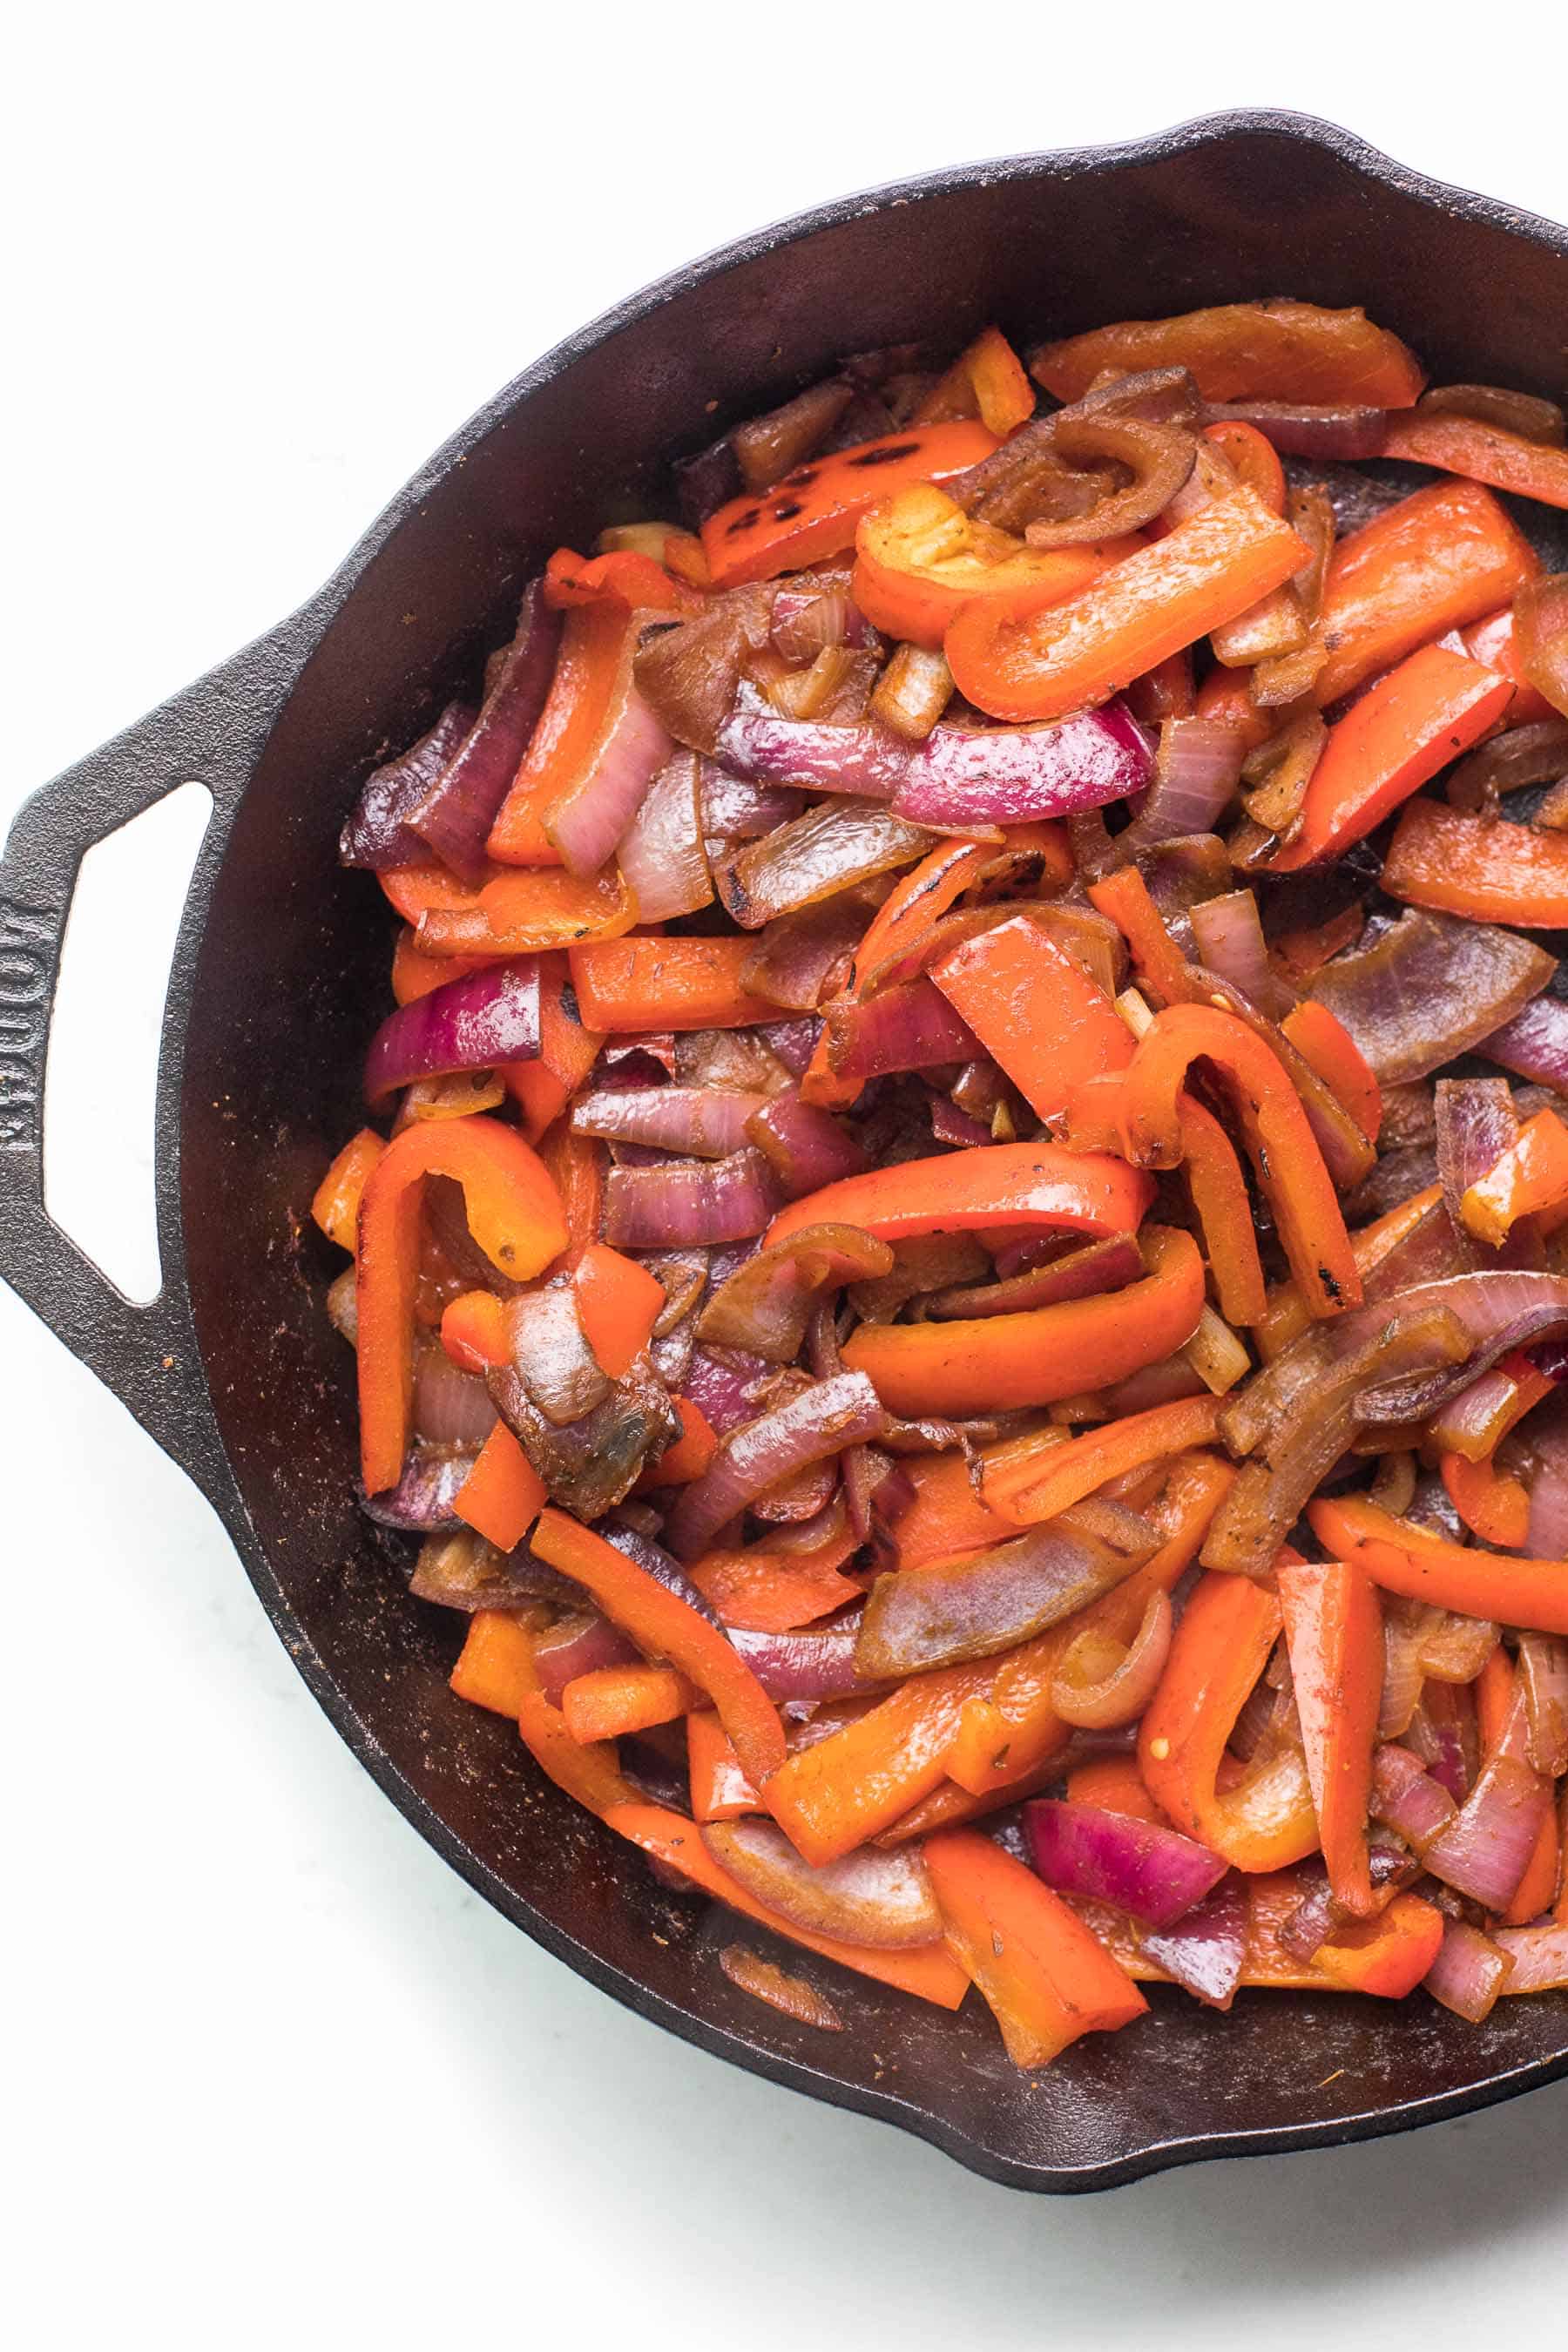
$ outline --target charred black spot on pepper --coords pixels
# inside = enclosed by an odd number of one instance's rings
[[[918,454],[920,444],[915,440],[907,443],[869,448],[845,460],[847,467],[869,469]]]
[[[784,478],[780,487],[786,488],[805,488],[814,484],[817,478],[818,469],[814,466],[806,465],[799,467]]]
[[[773,519],[776,521],[786,521],[798,516],[803,510],[801,503],[797,500],[784,500],[773,509]]]
[[[1328,1268],[1319,1265],[1318,1274],[1325,1292],[1336,1304],[1342,1295],[1341,1286]]]
[[[734,518],[726,528],[726,536],[732,536],[754,527],[762,520],[760,508],[752,507]]]

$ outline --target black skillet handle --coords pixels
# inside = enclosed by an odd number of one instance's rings
[[[185,782],[199,781],[213,793],[213,814],[191,883],[174,970],[199,941],[223,847],[239,799],[298,667],[294,624],[284,624],[46,785],[23,805],[14,821],[0,865],[0,1276],[121,1400],[164,1449],[195,1473],[200,1457],[205,1392],[185,1299],[169,1281],[145,1307],[129,1301],[46,1213],[43,1193],[43,1105],[49,1029],[63,939],[80,861],[88,849]],[[178,1150],[173,1101],[183,1040],[164,1028],[160,1073],[159,1155]]]

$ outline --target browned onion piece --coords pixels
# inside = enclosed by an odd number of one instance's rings
[[[1209,422],[1237,421],[1252,425],[1268,438],[1280,454],[1319,459],[1352,460],[1373,457],[1382,453],[1386,412],[1379,408],[1351,404],[1329,404],[1258,400],[1207,404],[1205,414]]]
[[[1194,436],[1184,428],[1122,416],[1101,415],[1074,416],[1064,411],[1057,415],[1053,446],[1057,455],[1078,467],[1105,458],[1129,468],[1132,482],[1099,500],[1086,515],[1052,520],[1031,520],[1025,534],[1030,545],[1047,548],[1084,543],[1141,530],[1163,511],[1190,477],[1197,456]]]
[[[747,1148],[746,1121],[769,1099],[764,1094],[729,1088],[684,1087],[676,1085],[589,1089],[577,1096],[568,1121],[574,1133],[709,1160],[723,1159]]]
[[[1481,1043],[1550,984],[1556,964],[1546,950],[1510,931],[1442,914],[1410,908],[1372,943],[1336,957],[1310,980],[1307,993],[1336,1015],[1383,1084],[1420,1077]]]
[[[905,643],[898,646],[871,698],[869,716],[908,740],[921,742],[931,734],[946,709],[953,693],[953,678],[943,654]]]
[[[1416,1636],[1416,1655],[1424,1677],[1458,1686],[1471,1684],[1482,1670],[1500,1638],[1498,1623],[1440,1609],[1426,1611]]]
[[[1568,716],[1568,572],[1542,577],[1521,589],[1514,601],[1515,643],[1520,661],[1529,680],[1555,709]]]
[[[1526,1631],[1520,1635],[1518,1663],[1527,1709],[1529,1759],[1535,1769],[1554,1780],[1568,1770],[1568,1640]]]
[[[701,827],[701,803],[698,756],[689,749],[679,749],[654,779],[642,803],[618,844],[616,859],[636,898],[639,922],[646,925],[692,912],[711,903],[713,890]]]
[[[1063,1722],[1083,1728],[1109,1730],[1141,1717],[1152,1696],[1163,1670],[1173,1639],[1173,1615],[1168,1594],[1152,1593],[1134,1640],[1109,1672],[1101,1671],[1089,1647],[1098,1638],[1088,1633],[1079,1635],[1066,1651],[1051,1684],[1051,1706]]]
[[[1519,1125],[1510,1084],[1502,1078],[1437,1079],[1435,1088],[1435,1110],[1437,1160],[1447,1212],[1456,1234],[1478,1261],[1472,1237],[1461,1216],[1461,1201],[1468,1188],[1487,1176],[1517,1139]]]
[[[741,1990],[796,2022],[832,2032],[845,2031],[844,2020],[826,1995],[801,1977],[791,1974],[743,1945],[731,1944],[720,1950],[719,1965],[725,1977]]]
[[[721,732],[735,700],[745,659],[767,643],[772,623],[772,590],[766,583],[737,589],[715,599],[710,609],[700,616],[653,635],[643,644],[635,664],[637,683],[643,698],[676,741],[711,755],[717,752]]]
[[[432,1534],[422,1546],[408,1587],[416,1598],[466,1612],[485,1609],[517,1611],[542,1599],[556,1601],[569,1597],[574,1591],[569,1582],[521,1545],[511,1554],[502,1552],[468,1528],[456,1528],[449,1533]]]
[[[874,804],[837,802],[814,808],[773,834],[737,849],[714,870],[719,892],[732,919],[746,929],[757,929],[773,919],[832,897],[873,877],[916,862],[931,845],[937,835]]]
[[[1463,383],[1428,388],[1415,404],[1422,413],[1455,414],[1473,418],[1542,445],[1563,447],[1568,437],[1563,408],[1555,402],[1498,386]]]
[[[983,1551],[879,1577],[865,1605],[856,1662],[868,1675],[897,1677],[997,1654],[1068,1617],[1130,1575],[1158,1541],[1123,1553],[1066,1528],[1059,1517]]]
[[[1065,470],[1056,448],[1057,433],[1063,421],[1108,416],[1192,429],[1201,420],[1202,405],[1194,379],[1184,367],[1138,372],[1091,392],[1078,403],[1026,425],[986,459],[944,484],[945,491],[975,518],[1008,530],[1022,530],[1042,509],[1042,501],[1061,489]]]
[[[871,909],[865,897],[852,890],[778,918],[763,926],[740,975],[742,989],[786,1010],[813,1012],[847,975],[848,963],[870,918]]]
[[[744,1817],[734,1822],[702,1824],[700,1837],[714,1859],[765,1907],[805,1932],[875,1948],[896,1948],[930,1944],[942,1935],[942,1918],[918,1848],[879,1849],[868,1846],[820,1868],[808,1865],[773,1822]]]
[[[1444,789],[1450,804],[1476,814],[1493,807],[1501,794],[1568,777],[1568,717],[1532,721],[1506,730],[1461,761],[1449,773]]]
[[[710,1546],[719,1530],[750,1507],[755,1497],[801,1468],[882,1434],[889,1420],[868,1378],[858,1373],[847,1373],[819,1382],[728,1434],[703,1475],[680,1490],[670,1512],[666,1532],[670,1548],[683,1560],[696,1559]]]
[[[503,1308],[503,1329],[512,1361],[502,1374],[491,1376],[514,1384],[530,1403],[554,1427],[563,1427],[588,1413],[609,1394],[612,1384],[592,1352],[578,1316],[575,1293],[570,1283],[563,1280],[526,1293],[508,1302]],[[508,1409],[504,1399],[495,1399],[504,1414]]]
[[[744,488],[752,496],[762,495],[799,465],[816,453],[855,396],[855,386],[845,377],[835,377],[810,387],[778,407],[732,428],[728,437],[738,462]]]
[[[1253,822],[1288,845],[1299,833],[1307,791],[1328,738],[1328,726],[1317,711],[1305,712],[1247,757],[1242,770],[1249,789],[1242,793],[1242,805]]]
[[[962,1283],[976,1283],[990,1273],[990,1259],[973,1234],[962,1233],[922,1236],[894,1244],[894,1265],[886,1276],[853,1286],[849,1300],[862,1321],[878,1323],[891,1321],[912,1299]]]
[[[712,1294],[699,1321],[698,1337],[704,1344],[744,1349],[772,1362],[790,1364],[799,1353],[811,1315],[825,1293],[849,1282],[873,1280],[892,1271],[893,1255],[889,1245],[847,1224],[824,1223],[803,1228],[753,1255]]]
[[[1074,1298],[1116,1291],[1141,1278],[1145,1270],[1134,1237],[1126,1234],[1070,1249],[1048,1262],[1002,1280],[944,1289],[931,1297],[926,1309],[933,1320],[964,1320],[1039,1307]]]

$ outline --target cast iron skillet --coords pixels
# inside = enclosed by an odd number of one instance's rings
[[[1368,310],[1416,344],[1439,380],[1495,380],[1561,397],[1568,234],[1491,202],[1417,178],[1331,126],[1258,112],[1205,121],[1130,146],[970,166],[832,205],[747,239],[657,284],[532,365],[427,464],[306,609],[43,790],[17,816],[0,874],[0,1272],[198,1483],[224,1519],[278,1633],[347,1743],[425,1837],[489,1900],[572,1967],[650,2019],[772,2079],[903,2126],[999,2181],[1051,2192],[1100,2188],[1192,2159],[1363,2138],[1478,2107],[1568,2073],[1568,1997],[1506,2002],[1477,2031],[1430,2005],[1247,1994],[1224,2020],[1170,1992],[1135,2029],[1086,2042],[1030,2082],[1014,2073],[978,2000],[955,2018],[821,1965],[850,2031],[832,2038],[795,2026],[731,1989],[715,1966],[725,1918],[656,1886],[641,1861],[539,1779],[509,1726],[456,1702],[446,1686],[458,1621],[408,1599],[399,1568],[352,1502],[355,1439],[350,1358],[321,1311],[330,1254],[304,1217],[320,1171],[353,1117],[363,1048],[384,1006],[388,918],[373,881],[338,871],[336,831],[361,774],[406,740],[506,628],[520,581],[549,550],[658,499],[664,454],[699,446],[721,424],[783,396],[847,352],[924,335],[956,345],[992,318],[1020,337],[1279,291]],[[158,1093],[158,1193],[163,1291],[149,1307],[130,1306],[44,1214],[38,1104],[58,948],[80,858],[89,845],[190,777],[211,788],[215,812],[190,891],[169,992]]]

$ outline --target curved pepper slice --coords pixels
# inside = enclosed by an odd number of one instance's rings
[[[1268,1871],[1286,1867],[1317,1849],[1320,1835],[1304,1756],[1294,1748],[1285,1748],[1222,1790],[1219,1782],[1226,1747],[1239,1716],[1284,1627],[1279,1595],[1249,1579],[1209,1571],[1197,1585],[1178,1626],[1162,1681],[1144,1716],[1138,1748],[1140,1769],[1150,1792],[1178,1826],[1243,1871]]]
[[[498,1420],[453,1502],[454,1513],[500,1550],[510,1552],[521,1542],[548,1500],[548,1491],[509,1426]]]
[[[1129,1156],[1145,1163],[1175,1164],[1181,1155],[1181,1097],[1192,1062],[1204,1058],[1224,1074],[1234,1095],[1245,1141],[1275,1213],[1294,1277],[1315,1315],[1325,1318],[1361,1301],[1361,1281],[1331,1180],[1296,1090],[1270,1047],[1235,1016],[1209,1006],[1178,1003],[1160,1013],[1139,1044],[1124,1082]]]
[[[1311,560],[1304,541],[1243,485],[1177,524],[1163,539],[1128,556],[1082,591],[1045,612],[991,597],[966,604],[949,627],[943,645],[956,684],[974,706],[1001,719],[1048,720],[1103,701],[1147,670],[1253,606]]]
[[[1075,871],[1064,825],[1047,819],[1008,825],[1002,845],[946,839],[900,880],[872,919],[855,954],[850,993],[856,996],[914,977],[921,969],[918,954],[936,923],[967,890],[1008,870],[1012,860],[1040,862],[1042,883],[1067,885]]]
[[[1489,1456],[1473,1459],[1449,1449],[1441,1454],[1439,1467],[1445,1489],[1463,1522],[1481,1544],[1512,1549],[1522,1547],[1528,1539],[1530,1510],[1529,1495],[1519,1480],[1500,1473]]]
[[[1384,863],[1381,885],[1390,895],[1414,905],[1483,921],[1531,929],[1568,928],[1568,835],[1541,831],[1496,817],[1470,815],[1437,801],[1420,799],[1409,802],[1399,821]]]
[[[1103,1237],[1136,1230],[1154,1194],[1152,1180],[1110,1154],[1073,1151],[1045,1140],[1035,1143],[989,1146],[915,1160],[840,1180],[784,1208],[770,1226],[764,1244],[770,1247],[796,1231],[825,1222],[842,1223],[892,1244],[929,1234],[1009,1227],[1056,1227]]]
[[[652,556],[632,550],[618,550],[587,560],[564,546],[551,555],[544,575],[544,601],[559,610],[609,601],[628,609],[680,618],[700,616],[707,608],[707,599],[674,578]]]
[[[1304,998],[1281,1023],[1281,1034],[1331,1092],[1371,1145],[1376,1142],[1383,1118],[1382,1093],[1377,1079],[1355,1042],[1331,1009],[1313,999]]]
[[[1060,1117],[1076,1085],[1121,1066],[1131,1059],[1132,1036],[1103,989],[1058,940],[1025,912],[956,944],[932,964],[931,977],[1042,1120]]]
[[[1333,1895],[1352,1914],[1364,1917],[1373,1907],[1367,1840],[1367,1824],[1384,1668],[1384,1622],[1375,1590],[1363,1570],[1344,1563],[1292,1561],[1279,1565],[1278,1582],[1310,1780],[1321,1845]]]
[[[546,1509],[533,1532],[531,1544],[537,1556],[591,1591],[602,1609],[653,1659],[669,1664],[709,1696],[748,1776],[759,1786],[785,1760],[784,1735],[777,1711],[751,1670],[725,1637],[684,1600],[603,1538],[556,1509]]]
[[[979,415],[986,426],[999,436],[1005,436],[1033,415],[1037,395],[1022,363],[999,329],[989,325],[962,352],[923,398],[912,420],[917,425]]]
[[[1017,610],[1048,608],[1086,586],[1114,562],[1144,543],[1140,536],[1126,536],[1058,550],[1035,549],[1012,533],[972,518],[933,484],[915,484],[864,515],[857,530],[853,601],[878,629],[931,650],[941,650],[948,625],[974,599],[1008,599]]]
[[[1462,1613],[1530,1630],[1568,1635],[1568,1561],[1514,1558],[1449,1543],[1355,1496],[1318,1499],[1308,1507],[1307,1517],[1321,1542],[1335,1557],[1362,1565],[1382,1589]]]
[[[867,1373],[887,1409],[901,1415],[974,1415],[1005,1407],[1046,1403],[1110,1384],[1172,1354],[1193,1336],[1203,1311],[1205,1285],[1203,1259],[1192,1236],[1174,1229],[1150,1228],[1143,1238],[1150,1273],[1121,1291],[985,1318],[910,1324],[861,1325],[844,1348],[845,1368]]]
[[[632,666],[642,628],[641,618],[618,598],[606,596],[567,611],[550,691],[529,747],[489,836],[489,856],[503,864],[553,866],[563,862],[544,826],[544,815],[563,794],[579,786],[595,764],[624,710],[634,684]]]
[[[751,937],[638,937],[589,944],[568,953],[572,977],[584,1021],[596,1033],[663,1032],[752,1025],[778,1018],[778,1006],[748,992],[741,976],[755,948]]]
[[[1395,335],[1371,321],[1361,308],[1336,310],[1290,298],[1209,307],[1163,319],[1117,322],[1046,346],[1030,355],[1030,372],[1059,400],[1080,399],[1102,369],[1134,371],[1178,365],[1189,368],[1206,401],[1274,398],[1301,403],[1404,407],[1414,403],[1426,383],[1425,373],[1414,352]]]
[[[1465,1192],[1460,1202],[1460,1215],[1467,1229],[1495,1248],[1500,1247],[1520,1218],[1534,1214],[1548,1214],[1552,1224],[1561,1223],[1563,1203],[1568,1195],[1568,1129],[1555,1112],[1546,1108],[1529,1120],[1493,1167]]]
[[[1389,417],[1384,433],[1384,456],[1429,466],[1561,509],[1568,508],[1568,448],[1543,445],[1480,419],[1452,413],[1411,413]]]
[[[334,1158],[311,1199],[311,1218],[330,1240],[352,1254],[356,1248],[360,1203],[367,1180],[387,1149],[381,1136],[370,1128],[360,1129]]]
[[[1001,1517],[1021,1528],[1051,1518],[1113,1480],[1178,1452],[1217,1443],[1223,1400],[1207,1394],[1178,1401],[1094,1427],[1032,1461],[988,1465],[981,1474],[982,1500]]]
[[[362,1472],[367,1494],[378,1494],[397,1483],[406,1449],[413,1373],[414,1297],[418,1267],[423,1178],[427,1174],[447,1175],[461,1186],[472,1237],[501,1273],[523,1282],[542,1272],[566,1244],[567,1229],[557,1191],[538,1158],[514,1129],[482,1116],[416,1123],[395,1137],[365,1183],[361,1203],[356,1286]]]
[[[996,436],[976,421],[934,424],[887,436],[809,461],[795,469],[762,498],[741,496],[721,508],[701,526],[701,539],[716,589],[762,580],[821,561],[853,546],[858,522],[871,506],[914,483],[941,480],[980,462],[999,446]]]

